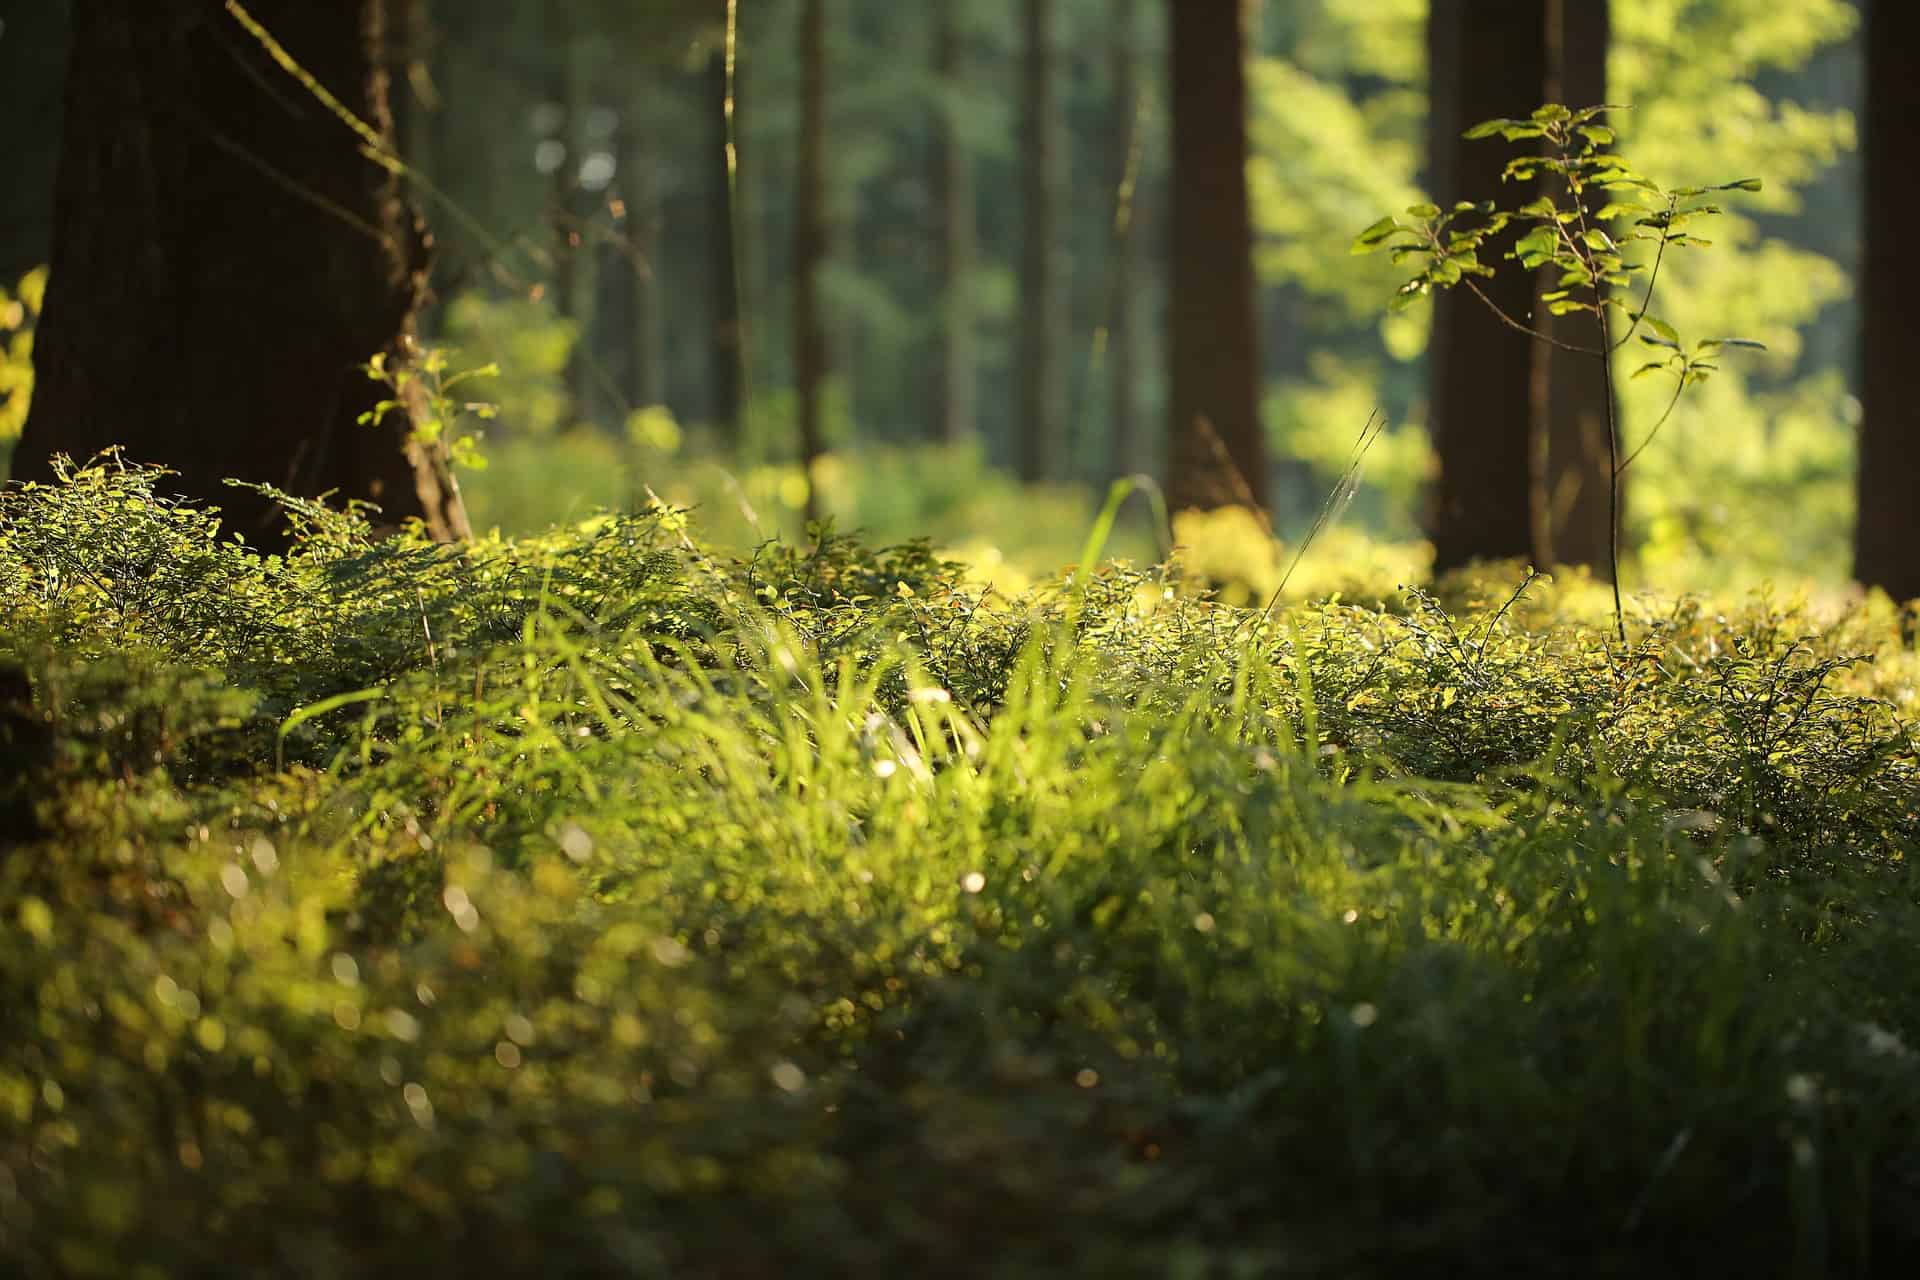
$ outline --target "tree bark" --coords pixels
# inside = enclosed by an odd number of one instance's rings
[[[821,399],[827,371],[827,349],[818,296],[818,276],[827,248],[824,169],[826,137],[826,33],[824,0],[802,0],[800,42],[802,76],[799,149],[796,182],[794,321],[794,353],[801,463],[807,474],[806,518],[811,522],[821,515],[813,485],[813,463],[822,453]]]
[[[1172,84],[1171,317],[1171,417],[1167,497],[1173,510],[1238,505],[1265,510],[1268,482],[1262,426],[1258,411],[1259,373],[1252,238],[1246,174],[1245,10],[1241,0],[1170,0]]]
[[[405,414],[368,427],[356,420],[386,394],[359,366],[377,353],[399,366],[407,360],[432,242],[390,172],[366,159],[354,131],[276,64],[215,0],[92,0],[75,6],[49,295],[37,337],[37,393],[15,460],[16,479],[47,480],[57,453],[84,460],[111,445],[124,445],[127,458],[174,468],[173,491],[223,507],[228,526],[263,548],[285,545],[284,522],[268,499],[221,484],[226,476],[272,484],[299,495],[334,494],[378,502],[389,519],[420,517],[436,538],[465,536],[466,519],[442,451],[411,444]],[[385,12],[381,0],[315,5],[296,0],[256,0],[251,11],[344,107],[390,139]]]
[[[932,174],[934,211],[938,221],[937,266],[941,313],[934,381],[934,402],[939,418],[939,439],[951,445],[973,440],[976,430],[975,341],[970,289],[976,234],[972,164],[958,126],[959,98],[965,81],[964,46],[956,5],[947,3],[936,6],[934,68],[940,96]]]
[[[1018,355],[1020,407],[1015,458],[1020,479],[1035,484],[1055,479],[1060,471],[1065,437],[1065,386],[1062,348],[1066,299],[1057,240],[1063,167],[1055,83],[1056,7],[1053,0],[1024,0],[1023,11],[1023,247],[1021,265],[1020,349]]]
[[[1907,364],[1920,347],[1920,320],[1911,301],[1920,284],[1920,247],[1909,226],[1912,208],[1920,207],[1920,173],[1912,162],[1919,139],[1920,85],[1912,73],[1911,52],[1920,36],[1920,9],[1899,0],[1871,0],[1865,33],[1867,80],[1864,126],[1864,258],[1859,278],[1862,293],[1861,400],[1854,575],[1865,586],[1882,588],[1899,603],[1920,599],[1920,402],[1915,399]]]
[[[1437,573],[1481,559],[1533,557],[1531,417],[1533,342],[1507,328],[1465,287],[1437,295],[1429,363],[1431,420],[1440,467],[1429,518]],[[1464,141],[1460,134],[1486,118],[1530,115],[1547,80],[1544,0],[1433,0],[1429,14],[1430,134],[1430,185],[1437,202],[1511,200],[1514,193],[1502,186],[1501,173],[1512,150],[1492,141]],[[1478,283],[1493,304],[1522,324],[1533,315],[1534,278],[1499,259],[1509,245],[1505,237],[1481,255],[1498,273]]]
[[[1582,565],[1604,579],[1609,572],[1611,531],[1608,495],[1611,465],[1607,426],[1610,400],[1615,396],[1602,361],[1535,343],[1531,411],[1534,425],[1533,480],[1534,560],[1541,565]],[[1609,0],[1547,0],[1548,77],[1542,99],[1578,109],[1607,102],[1606,62],[1609,43]],[[1561,341],[1593,349],[1600,340],[1593,317],[1582,314],[1554,317],[1544,304],[1535,303],[1533,327]],[[1542,268],[1535,295],[1559,288],[1557,269]]]

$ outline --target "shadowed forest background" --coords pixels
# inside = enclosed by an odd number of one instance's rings
[[[730,174],[725,5],[413,0],[388,7],[393,134],[435,242],[419,337],[458,369],[496,363],[501,373],[465,391],[499,407],[475,439],[484,471],[457,467],[475,529],[518,533],[659,498],[695,507],[706,536],[743,548],[816,515],[884,541],[922,534],[1009,586],[1072,560],[1110,480],[1141,471],[1165,479],[1170,450],[1195,431],[1170,402],[1175,147],[1169,6],[1132,0],[1016,0],[904,5],[887,0],[747,0],[738,7]],[[1427,301],[1389,316],[1398,268],[1346,250],[1362,226],[1418,200],[1505,194],[1434,189],[1446,119],[1428,64],[1508,115],[1545,101],[1613,102],[1620,150],[1664,183],[1764,178],[1707,232],[1716,244],[1667,263],[1659,308],[1688,334],[1764,342],[1687,396],[1628,479],[1621,540],[1630,583],[1672,589],[1844,582],[1853,568],[1863,207],[1859,125],[1865,89],[1861,12],[1850,0],[1617,0],[1609,5],[1427,5],[1418,0],[1293,0],[1248,8],[1245,140],[1257,341],[1248,402],[1262,458],[1245,482],[1265,499],[1278,547],[1233,491],[1176,524],[1190,567],[1239,600],[1271,590],[1376,411],[1387,426],[1368,449],[1360,491],[1294,585],[1385,590],[1430,573],[1443,476],[1473,509],[1520,513],[1507,526],[1440,530],[1441,569],[1481,556],[1596,566],[1595,504],[1604,472],[1542,458],[1578,373],[1538,345]],[[13,4],[0,35],[0,109],[11,124],[0,245],[13,352],[0,387],[0,441],[25,421],[25,350],[50,248],[67,4]],[[1471,401],[1446,429],[1432,342],[1436,319],[1463,328]],[[1618,371],[1623,452],[1658,419],[1666,390],[1628,379]],[[1163,552],[1145,503],[1125,513],[1114,549],[1145,561]],[[1190,332],[1236,306],[1231,282],[1190,302]],[[1511,33],[1551,9],[1546,48],[1515,60]]]

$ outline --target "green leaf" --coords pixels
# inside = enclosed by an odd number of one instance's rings
[[[1651,315],[1642,315],[1641,322],[1656,335],[1663,340],[1663,345],[1678,347],[1679,343],[1679,336],[1674,327]]]
[[[1764,343],[1754,340],[1739,338],[1725,338],[1716,341],[1725,346],[1764,351],[1768,349]]]
[[[1660,190],[1657,184],[1625,168],[1617,166],[1592,175],[1590,180],[1597,185],[1609,188],[1622,187],[1637,189],[1659,194]]]
[[[1517,241],[1507,256],[1521,262],[1530,269],[1554,259],[1559,246],[1559,240],[1554,230],[1548,227],[1539,227]]]
[[[1546,227],[1537,227],[1518,240],[1514,247],[1515,253],[1552,253],[1559,243],[1558,236],[1553,229]]]
[[[1368,227],[1356,237],[1350,249],[1350,254],[1359,255],[1373,252],[1381,247],[1384,241],[1396,231],[1404,229],[1396,218],[1390,216],[1381,219]]]
[[[1749,192],[1760,192],[1763,187],[1762,180],[1755,178],[1750,178],[1724,184],[1714,190],[1737,190]]]
[[[1469,140],[1477,140],[1494,136],[1513,126],[1517,122],[1503,118],[1483,121],[1471,127],[1464,132],[1462,137]]]
[[[1630,380],[1636,380],[1649,374],[1661,371],[1666,368],[1665,362],[1648,362],[1636,369],[1630,376]]]
[[[1407,208],[1406,212],[1409,216],[1422,219],[1431,219],[1439,216],[1441,211],[1437,206],[1430,203],[1420,203]]]

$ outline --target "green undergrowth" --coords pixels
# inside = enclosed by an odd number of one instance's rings
[[[1374,610],[1322,602],[1260,616],[1182,589],[1177,570],[1108,566],[1010,600],[982,593],[920,543],[875,551],[837,538],[722,560],[671,510],[605,518],[538,538],[441,548],[292,500],[297,549],[264,560],[219,539],[210,516],[154,497],[154,473],[108,466],[0,501],[0,1059],[0,1270],[16,1275],[1083,1276],[1730,1273],[1890,1274],[1920,1251],[1920,792],[1912,727],[1915,660],[1885,610],[1818,619],[1766,600],[1643,607],[1623,653],[1578,594],[1496,569]]]

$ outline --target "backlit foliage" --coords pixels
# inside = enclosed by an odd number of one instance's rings
[[[24,276],[12,291],[0,286],[0,445],[18,438],[25,423],[31,400],[34,380],[32,358],[34,328],[44,299],[47,277],[46,269],[40,267]]]
[[[874,551],[834,538],[722,561],[677,510],[604,517],[538,539],[444,548],[289,501],[304,537],[286,558],[255,558],[164,494],[164,477],[106,462],[56,486],[0,493],[0,718],[17,839],[0,857],[0,1269],[16,1275],[924,1275],[1409,1274],[1501,1269],[1616,1272],[1712,1244],[1717,1268],[1868,1270],[1920,1248],[1916,984],[1914,662],[1884,610],[1819,622],[1767,601],[1642,611],[1632,652],[1610,655],[1580,594],[1496,570],[1371,610],[1330,602],[1262,617],[1182,592],[1175,571],[1108,568],[1013,600],[980,594],[921,544]]]

